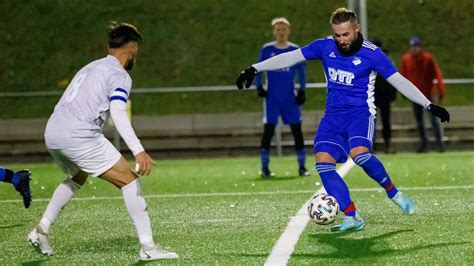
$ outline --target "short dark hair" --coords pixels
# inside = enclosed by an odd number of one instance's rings
[[[140,34],[135,26],[131,24],[122,22],[122,23],[112,22],[108,28],[108,44],[109,48],[120,48],[130,42],[137,42],[143,40]]]
[[[352,10],[343,7],[336,9],[332,14],[330,19],[330,23],[336,25],[349,21],[357,23],[358,22],[356,14]]]

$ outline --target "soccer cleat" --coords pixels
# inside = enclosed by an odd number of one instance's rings
[[[343,222],[339,225],[334,226],[331,228],[331,232],[343,232],[358,231],[364,229],[365,225],[365,223],[363,219],[359,217],[358,218],[351,216],[345,216]]]
[[[416,151],[416,153],[426,153],[427,151],[427,145],[420,145]]]
[[[272,172],[267,168],[263,169],[262,169],[261,173],[261,177],[265,179],[267,179],[272,178],[276,176],[275,173]]]
[[[392,199],[393,202],[402,209],[403,213],[408,215],[413,214],[416,212],[416,205],[408,196],[403,193],[399,191]]]
[[[32,193],[30,187],[30,183],[31,177],[30,179],[31,174],[29,170],[25,169],[17,172],[15,173],[19,175],[20,179],[19,183],[15,188],[20,194],[22,197],[25,208],[29,208],[30,205],[32,200]]]
[[[39,226],[37,226],[28,234],[27,241],[39,252],[44,255],[51,256],[53,255],[53,250],[49,244],[47,237],[47,236]]]
[[[301,176],[309,176],[310,174],[308,170],[304,167],[300,167],[298,171],[300,177]]]
[[[140,251],[139,258],[142,261],[158,260],[165,259],[178,259],[179,255],[176,253],[169,251],[165,250],[158,246],[150,247],[151,246],[142,245],[142,247]]]

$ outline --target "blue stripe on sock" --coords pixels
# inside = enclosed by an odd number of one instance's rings
[[[372,156],[373,155],[369,152],[365,152],[367,153],[362,153],[354,157],[354,161],[356,164],[361,165],[368,161]]]
[[[1,167],[0,168],[0,181],[10,183],[14,185],[14,186],[18,186],[20,182],[20,176],[16,173],[8,169]]]
[[[20,183],[20,175],[16,173],[13,173],[12,183],[15,187],[19,185]]]
[[[341,210],[345,210],[351,203],[352,201],[350,197],[349,189],[339,174],[335,171],[336,167],[336,164],[319,162],[314,165],[319,174],[324,187],[329,195],[334,196],[338,202]],[[350,213],[346,215],[352,216],[350,215],[355,216],[355,211]]]
[[[357,155],[354,159],[354,162],[363,168],[366,173],[375,181],[382,187],[386,190],[388,198],[392,198],[398,192],[397,188],[394,186],[389,176],[380,160],[375,156],[368,152]]]

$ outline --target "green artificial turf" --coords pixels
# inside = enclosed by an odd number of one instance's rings
[[[159,161],[151,176],[142,177],[142,185],[153,226],[154,239],[163,246],[179,253],[180,260],[163,262],[163,264],[200,265],[262,265],[290,219],[320,185],[320,178],[312,171],[311,177],[297,177],[296,157],[272,158],[271,169],[279,175],[274,180],[262,180],[259,176],[259,159],[255,157],[216,159],[170,160]],[[413,198],[420,210],[413,216],[404,216],[385,196],[384,192],[356,166],[345,177],[349,187],[353,189],[352,196],[366,224],[365,230],[348,234],[331,234],[328,226],[320,226],[310,222],[303,233],[289,262],[290,265],[313,264],[470,264],[474,263],[472,222],[474,209],[472,194],[474,183],[474,152],[449,152],[443,153],[380,155],[395,184]],[[9,184],[0,184],[1,223],[0,228],[0,264],[85,264],[136,264],[139,248],[135,231],[125,207],[119,190],[102,180],[91,178],[67,206],[51,229],[50,240],[56,254],[52,257],[45,257],[35,252],[26,242],[26,236],[39,220],[54,189],[64,178],[57,165],[44,163],[8,165],[9,168],[18,169],[28,167],[33,173],[32,187],[35,200],[29,210],[24,209],[18,195]],[[308,156],[307,168],[311,168],[313,158]]]

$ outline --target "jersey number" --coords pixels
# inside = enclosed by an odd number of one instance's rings
[[[69,103],[70,102],[76,97],[80,87],[84,81],[88,73],[82,73],[74,78],[71,84],[70,84],[67,89],[69,91],[67,92],[65,100]]]

